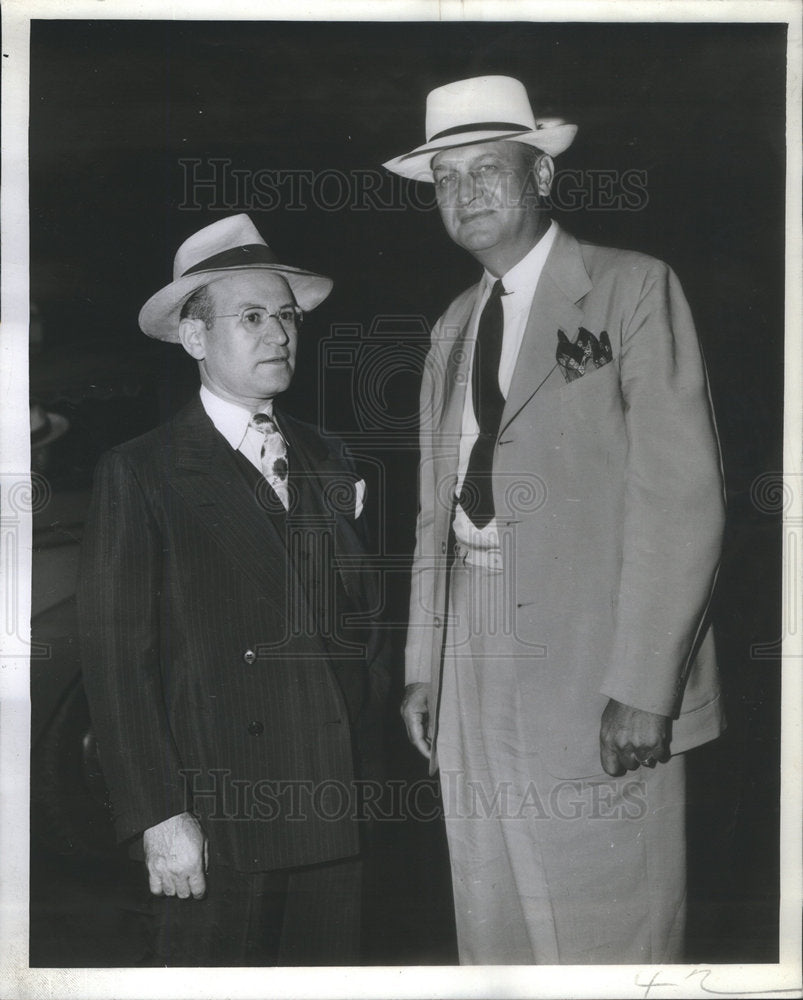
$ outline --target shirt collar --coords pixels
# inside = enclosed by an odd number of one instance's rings
[[[518,298],[522,292],[528,304],[534,292],[548,255],[556,237],[558,230],[557,224],[552,220],[548,229],[542,237],[520,261],[511,268],[502,277],[506,297],[511,296]],[[486,270],[484,274],[487,289],[490,290],[497,279]]]
[[[268,402],[256,411],[251,411],[239,405],[224,399],[202,385],[200,391],[200,396],[203,407],[215,427],[236,451],[240,448],[248,428],[249,422],[253,412],[261,412],[272,416],[273,411],[272,400]]]

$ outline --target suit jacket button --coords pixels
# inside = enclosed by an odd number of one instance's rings
[[[442,554],[445,554],[447,550],[447,546],[446,542],[442,542],[441,545],[441,550]]]
[[[259,721],[253,721],[248,724],[247,729],[248,733],[253,736],[259,736],[263,734],[264,730],[264,724]]]
[[[251,665],[256,661],[256,655],[254,651],[248,648],[244,653],[242,658],[246,664]]]
[[[434,626],[438,629],[441,625],[441,621],[439,617],[435,617],[434,620]]]

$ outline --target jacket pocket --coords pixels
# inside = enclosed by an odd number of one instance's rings
[[[571,406],[585,406],[599,396],[612,393],[619,394],[619,368],[615,360],[599,368],[590,370],[584,375],[559,387],[556,391],[562,405]]]

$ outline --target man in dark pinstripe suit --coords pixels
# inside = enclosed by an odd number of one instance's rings
[[[380,753],[379,718],[389,679],[374,613],[378,604],[375,584],[365,567],[364,484],[339,443],[274,408],[274,399],[291,384],[300,322],[332,289],[328,278],[281,264],[245,215],[222,219],[186,240],[176,255],[173,281],[146,302],[139,323],[147,335],[180,344],[198,362],[202,391],[173,421],[104,455],[98,467],[85,541],[79,590],[84,678],[120,840],[142,841],[156,917],[156,963],[179,965],[355,964],[359,961],[360,827],[354,780],[376,778]]]

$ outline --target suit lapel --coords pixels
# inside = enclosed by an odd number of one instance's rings
[[[556,370],[557,331],[561,329],[573,340],[582,321],[583,313],[577,304],[592,287],[578,242],[560,227],[544,267],[534,295],[502,418],[500,435]],[[468,291],[461,310],[457,315],[444,317],[443,330],[458,329],[455,340],[442,339],[443,399],[440,412],[432,414],[438,436],[438,480],[456,470],[463,411],[468,382],[469,354],[467,342],[478,304],[478,285]]]
[[[287,611],[287,593],[290,586],[300,599],[305,599],[298,567],[287,549],[284,519],[272,517],[260,502],[258,490],[250,486],[238,465],[236,454],[216,429],[196,397],[174,421],[172,438],[173,452],[172,467],[168,472],[171,485],[192,509],[227,556],[236,563],[264,599],[283,613]],[[324,497],[325,487],[334,487],[348,475],[352,495],[354,480],[333,457],[318,437],[296,420],[277,414],[279,423],[289,442],[292,480],[293,472],[315,500],[314,520],[326,515],[327,526],[334,524],[335,562],[347,594],[359,604],[363,574],[352,558],[364,551],[348,516],[330,512]]]
[[[173,467],[168,473],[171,484],[201,520],[210,536],[217,540],[223,553],[236,563],[267,601],[279,608],[285,607],[281,598],[287,586],[285,548],[284,540],[277,524],[260,503],[257,490],[250,488],[237,465],[234,452],[206,415],[200,400],[196,398],[176,419],[173,426]]]
[[[459,456],[459,447],[470,365],[469,333],[473,326],[478,306],[479,284],[468,290],[459,310],[454,316],[448,311],[441,326],[441,332],[445,334],[456,331],[456,336],[447,340],[445,336],[439,341],[439,363],[444,374],[443,381],[439,382],[436,371],[432,395],[437,407],[437,398],[440,393],[439,385],[443,385],[441,410],[432,413],[435,448],[434,452],[435,480],[441,490],[448,483],[444,496],[453,494],[456,481]]]
[[[362,555],[363,547],[355,529],[353,516],[356,504],[355,476],[347,471],[340,460],[331,454],[318,435],[313,433],[302,423],[286,416],[278,415],[281,428],[286,435],[292,457],[291,482],[295,471],[299,487],[304,489],[314,507],[311,515],[324,530],[317,533],[320,538],[324,537],[327,528],[331,527],[334,534],[333,558],[344,588],[349,597],[359,603],[362,574],[359,567],[354,565],[353,557]],[[338,509],[339,499],[346,498],[343,512]]]
[[[563,230],[559,229],[536,288],[501,422],[500,435],[552,374],[556,367],[557,330],[561,330],[573,340],[581,323],[583,313],[576,303],[590,290],[591,285],[577,241]]]
[[[470,354],[468,346],[469,331],[472,329],[478,306],[480,284],[469,290],[469,298],[466,306],[458,316],[451,320],[447,313],[442,329],[446,332],[456,330],[457,334],[452,340],[442,339],[442,348],[446,356],[445,371],[445,387],[443,397],[443,405],[440,416],[440,426],[442,431],[459,435],[462,423],[462,417],[467,389]]]

